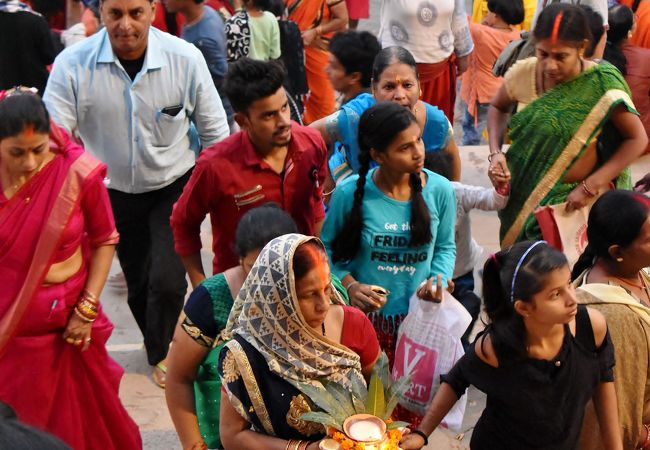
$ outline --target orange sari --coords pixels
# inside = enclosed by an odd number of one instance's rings
[[[636,30],[628,42],[635,46],[650,49],[650,1],[646,0],[641,0],[635,14],[637,18],[636,23]],[[619,3],[632,8],[634,0],[623,0]]]
[[[305,110],[303,118],[305,125],[334,113],[336,107],[334,90],[325,71],[329,57],[328,47],[329,35],[324,35],[314,40],[311,45],[305,48],[305,66],[309,91],[305,104]],[[286,4],[289,15],[289,19],[297,23],[301,32],[306,30],[315,28],[328,22],[331,16],[329,5],[340,1],[316,0],[286,0]]]

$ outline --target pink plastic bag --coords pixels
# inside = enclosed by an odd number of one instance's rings
[[[409,312],[400,326],[397,343],[392,375],[395,380],[405,375],[411,375],[411,387],[400,400],[400,404],[407,409],[423,417],[440,384],[440,375],[448,373],[464,352],[460,339],[471,322],[471,316],[467,311],[452,295],[445,291],[443,300],[440,304],[421,300],[415,294],[410,300]],[[460,431],[462,424],[467,399],[465,394],[454,406],[444,419],[442,424],[451,430]]]

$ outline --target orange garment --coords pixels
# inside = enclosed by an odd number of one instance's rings
[[[636,46],[650,49],[650,0],[641,0],[641,1],[635,14],[637,18],[636,23],[636,30],[630,40],[630,43]],[[634,0],[621,0],[620,3],[631,8],[633,5]]]
[[[525,13],[524,23],[515,26],[518,29],[531,30],[533,19],[535,15],[537,5],[535,0],[523,0]],[[489,11],[487,6],[488,0],[474,0],[471,20],[475,23],[481,23]]]
[[[629,86],[632,93],[632,99],[636,108],[639,113],[646,132],[650,137],[650,49],[635,46],[627,44],[623,46],[623,51],[627,61],[625,78]],[[650,153],[650,143],[644,153]]]
[[[492,68],[498,57],[509,42],[519,38],[519,30],[501,30],[484,25],[470,22],[470,30],[474,44],[474,51],[470,54],[468,70],[462,76],[460,95],[468,106],[468,110],[472,117],[477,117],[476,108],[476,103],[489,103],[502,84],[503,79],[495,77],[492,73]]]
[[[326,35],[315,39],[310,46],[305,48],[305,65],[309,92],[305,104],[305,112],[303,118],[305,125],[334,113],[336,107],[334,90],[325,71],[329,58],[329,53],[327,49],[330,35]],[[338,4],[344,0],[287,0],[286,5],[289,12],[289,19],[295,21],[301,31],[311,29],[327,23],[331,16],[329,5]]]
[[[420,99],[425,102],[435,106],[444,112],[450,123],[453,123],[454,117],[454,111],[456,96],[456,80],[457,76],[455,58],[453,52],[450,57],[442,62],[429,64],[421,63],[417,64],[421,90]]]

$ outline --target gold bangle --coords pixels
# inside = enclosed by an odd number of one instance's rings
[[[97,296],[88,290],[86,289],[85,288],[82,292],[82,297],[84,297],[95,303],[97,303],[99,302]]]
[[[586,180],[583,180],[581,184],[582,184],[583,191],[589,196],[592,197],[594,197],[598,195],[598,191],[595,192],[591,191],[587,185]]]
[[[487,158],[488,162],[491,163],[494,156],[499,154],[503,154],[503,152],[502,151],[498,151],[496,152],[490,153]]]
[[[80,319],[87,323],[91,323],[94,322],[95,319],[91,319],[86,317],[82,314],[79,312],[77,308],[74,308],[73,311]]]

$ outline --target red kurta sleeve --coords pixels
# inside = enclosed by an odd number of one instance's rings
[[[374,363],[379,355],[380,351],[380,347],[375,330],[370,321],[364,313],[355,307],[343,306],[344,310],[344,319],[343,330],[341,338],[341,343],[352,350],[360,356],[362,368]]]
[[[318,152],[320,159],[320,166],[318,170],[318,175],[319,187],[318,194],[320,198],[314,208],[314,224],[318,223],[325,219],[325,209],[323,199],[323,189],[325,181],[328,176],[328,170],[327,157],[328,153],[326,145],[320,136],[318,136],[319,140],[319,147]]]
[[[185,187],[179,199],[174,205],[170,221],[174,239],[175,250],[181,257],[197,253],[201,250],[200,226],[210,210],[211,200],[215,198],[219,192],[214,173],[208,159],[199,159],[192,174]]]

